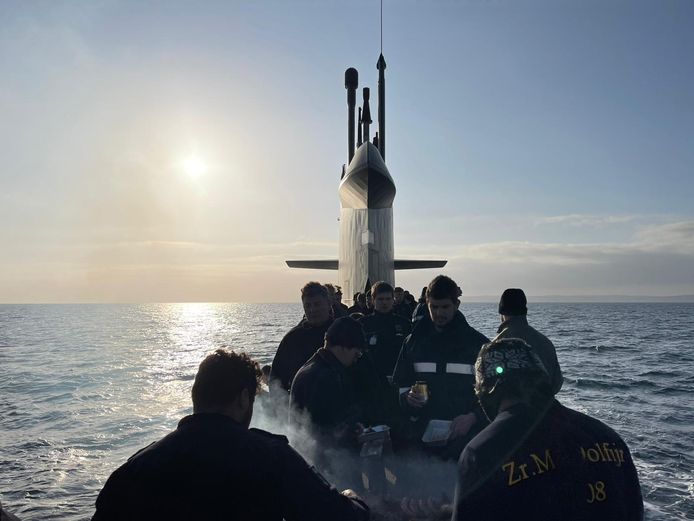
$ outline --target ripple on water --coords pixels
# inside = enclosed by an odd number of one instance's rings
[[[133,453],[175,428],[179,418],[190,412],[190,387],[201,358],[222,344],[247,351],[262,364],[269,363],[283,334],[297,323],[302,314],[301,305],[195,304],[135,305],[0,306],[0,468],[0,490],[3,502],[22,519],[84,519],[91,515],[95,498],[107,476]],[[694,422],[694,354],[689,337],[694,305],[567,304],[534,304],[530,322],[554,341],[566,380],[558,399],[570,406],[605,421],[625,438],[634,456],[646,499],[647,519],[656,521],[694,517],[693,496],[694,455],[691,441]],[[463,304],[470,323],[488,336],[493,336],[499,320],[494,304]]]

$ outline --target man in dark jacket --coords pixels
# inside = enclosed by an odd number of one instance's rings
[[[329,297],[327,288],[317,282],[309,282],[301,289],[301,297],[305,318],[296,326],[286,334],[280,343],[272,363],[270,378],[270,388],[273,393],[280,389],[287,393],[290,391],[293,378],[297,372],[323,344],[325,333],[331,322],[331,312],[332,302]]]
[[[397,315],[410,319],[413,309],[411,309],[404,299],[405,293],[404,289],[401,287],[395,287],[393,293],[394,300],[392,308],[393,308],[393,312]],[[376,298],[375,297],[372,291],[372,298]]]
[[[643,519],[643,503],[637,474],[627,446],[618,434],[600,421],[565,407],[553,399],[552,384],[542,362],[531,346],[519,339],[502,339],[483,346],[476,364],[476,393],[485,412],[494,421],[468,444],[460,459],[453,520],[482,519],[490,521],[502,521],[510,518],[591,521],[639,521]]]
[[[138,520],[247,519],[272,521],[314,519],[360,520],[368,518],[368,509],[360,500],[342,495],[333,488],[288,445],[287,438],[249,427],[260,376],[258,365],[245,355],[219,349],[201,363],[192,390],[193,414],[182,419],[175,431],[138,452],[112,474],[97,498],[94,521],[115,520]]]
[[[367,304],[367,299],[366,294],[362,293],[356,293],[354,297],[354,301],[352,306],[347,309],[349,314],[355,313],[359,313],[365,315],[370,314],[370,310]]]
[[[405,338],[410,332],[410,320],[394,313],[394,291],[392,286],[386,282],[380,281],[372,286],[371,294],[374,302],[374,313],[360,319],[365,334],[367,339],[368,351],[372,356],[378,372],[384,380],[391,377]]]
[[[548,338],[529,325],[527,319],[527,298],[522,289],[510,288],[504,291],[500,300],[498,310],[501,317],[501,322],[494,340],[509,338],[520,338],[532,346],[549,374],[552,385],[553,394],[558,393],[563,383],[563,378],[554,345]]]
[[[440,274],[427,287],[427,302],[431,318],[424,318],[416,323],[413,331],[404,344],[395,368],[393,380],[400,390],[400,405],[412,422],[411,437],[421,438],[430,420],[452,420],[447,450],[442,450],[441,455],[447,458],[457,458],[467,439],[482,428],[486,421],[478,406],[473,390],[474,376],[474,363],[480,348],[488,339],[470,326],[459,309],[459,288],[453,280]],[[429,390],[429,398],[425,399],[412,391],[410,387],[418,381],[425,381]]]
[[[290,423],[296,423],[302,412],[308,413],[312,429],[322,443],[332,446],[356,447],[356,426],[362,419],[362,413],[353,384],[352,378],[347,369],[357,363],[366,346],[363,331],[359,323],[351,317],[343,317],[334,321],[325,333],[325,343],[297,373],[291,388],[290,401]]]

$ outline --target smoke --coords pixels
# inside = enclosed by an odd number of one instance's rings
[[[332,484],[339,490],[350,488],[363,495],[373,509],[390,509],[403,498],[435,498],[440,503],[451,503],[457,476],[457,463],[452,461],[444,461],[437,457],[418,452],[394,453],[387,449],[379,457],[361,457],[357,451],[336,448],[317,441],[308,412],[294,410],[290,424],[288,410],[288,397],[282,392],[262,393],[256,398],[251,426],[288,437],[291,446],[322,474]]]

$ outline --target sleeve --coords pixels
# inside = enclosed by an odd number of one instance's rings
[[[337,394],[337,382],[326,378],[319,377],[309,386],[305,386],[303,394],[303,407],[310,413],[312,421],[319,426],[329,425],[335,423],[335,405],[333,397]]]
[[[644,510],[643,499],[637,472],[630,452],[626,444],[624,444],[627,464],[625,467],[627,494],[631,502],[628,506],[628,519],[636,521],[643,521],[644,517]]]
[[[555,347],[551,341],[547,339],[548,346],[547,355],[550,367],[546,368],[550,371],[552,382],[552,390],[555,395],[559,392],[563,384],[563,377],[557,356]]]
[[[367,521],[369,517],[369,510],[365,503],[357,499],[351,499],[341,494],[333,487],[325,479],[314,467],[310,467],[302,457],[288,445],[283,447],[281,459],[282,465],[281,488],[282,514],[287,521],[310,520],[322,521],[328,519],[336,521]]]
[[[397,361],[395,367],[393,375],[393,383],[398,389],[398,393],[400,406],[405,412],[418,414],[422,412],[411,408],[406,401],[405,396],[415,382],[415,373],[413,363],[410,358],[412,339],[412,335],[408,335],[403,344]]]
[[[128,483],[125,467],[123,466],[112,473],[106,482],[99,494],[96,501],[96,510],[91,521],[106,521],[124,519],[118,508],[124,504],[123,497],[127,497],[127,491],[124,491],[124,485]]]
[[[463,452],[460,458],[458,476],[454,494],[453,513],[452,521],[466,521],[476,519],[489,519],[490,512],[488,506],[495,501],[495,497],[487,497],[486,500],[479,487],[480,481],[482,477],[477,464],[475,452],[467,447]]]
[[[287,336],[285,336],[279,345],[276,353],[271,365],[271,369],[269,381],[271,392],[276,392],[280,390],[280,388],[288,392],[291,384],[289,377],[287,363],[288,365],[288,355],[289,351],[288,347]]]

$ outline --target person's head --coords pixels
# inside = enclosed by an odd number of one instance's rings
[[[365,297],[366,304],[369,309],[373,309],[373,301],[371,291],[370,289],[366,292]]]
[[[437,328],[442,328],[452,322],[458,309],[460,303],[459,298],[459,287],[452,279],[444,275],[439,275],[432,280],[427,288],[426,294],[427,304],[432,321]]]
[[[328,292],[329,297],[332,299],[334,296],[336,292],[336,289],[334,285],[330,283],[325,283],[324,286]]]
[[[502,316],[502,320],[506,320],[512,316],[521,316],[527,314],[527,299],[523,290],[518,288],[509,288],[504,291],[500,299],[498,309],[499,314]]]
[[[426,302],[426,298],[427,292],[428,287],[426,286],[424,287],[423,287],[421,292],[420,295],[419,302],[424,303]]]
[[[395,287],[393,291],[394,301],[395,299],[395,304],[399,304],[403,301],[404,291],[402,287]]]
[[[486,415],[491,421],[498,413],[503,401],[511,403],[522,402],[532,405],[539,405],[548,401],[552,396],[551,381],[546,369],[534,349],[522,339],[512,338],[506,338],[490,342],[482,346],[475,364],[475,393]]]
[[[411,306],[412,305],[416,303],[414,296],[406,290],[403,297],[403,302]]]
[[[257,363],[244,353],[238,353],[223,349],[218,349],[203,360],[196,375],[192,390],[193,409],[195,414],[204,413],[215,413],[224,414],[231,417],[246,427],[249,426],[253,410],[253,403],[258,390],[262,375],[261,371]]]
[[[308,323],[315,326],[323,324],[329,320],[332,307],[332,302],[329,296],[328,291],[325,286],[317,282],[308,282],[301,290],[301,297],[305,315]]]
[[[366,296],[365,294],[360,292],[361,293],[357,293],[355,299],[358,304],[363,307],[367,306],[366,305]]]
[[[371,292],[374,305],[374,310],[379,313],[389,313],[392,311],[394,303],[394,294],[393,287],[385,281],[379,281],[374,284],[371,289]]]
[[[343,295],[341,287],[338,285],[335,286],[336,292],[334,298],[335,303],[340,304],[342,300]]]
[[[337,359],[347,368],[357,362],[366,348],[366,343],[364,333],[361,324],[350,316],[337,318],[328,328],[325,334],[325,347],[334,354]]]

